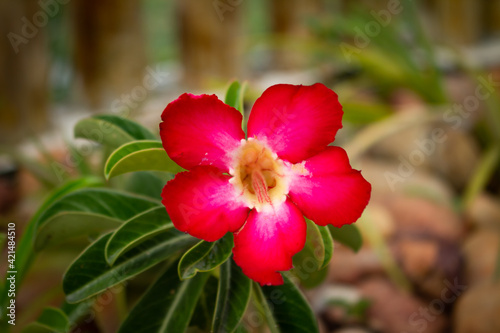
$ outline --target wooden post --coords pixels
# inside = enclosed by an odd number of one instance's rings
[[[307,53],[300,49],[300,40],[298,43],[296,38],[302,38],[306,37],[308,33],[305,22],[308,17],[318,13],[321,9],[323,5],[321,0],[308,1],[294,0],[272,0],[270,5],[271,13],[271,27],[276,43],[274,43],[275,47],[273,54],[274,58],[274,67],[280,69],[291,69],[303,66],[307,61]]]
[[[238,77],[240,67],[241,51],[240,53],[241,39],[240,22],[243,0],[177,0],[178,21],[184,82],[190,86],[198,87],[211,80],[220,80],[225,81]]]
[[[92,108],[109,107],[111,102],[124,93],[129,93],[134,86],[142,84],[142,80],[145,74],[146,67],[145,40],[142,27],[141,10],[141,1],[133,0],[104,0],[98,1],[74,0],[70,3],[73,7],[74,39],[74,57],[75,67],[84,92]]]
[[[481,18],[483,2],[475,0],[441,0],[436,2],[437,10],[437,18],[441,25],[441,37],[442,41],[460,44],[471,44],[477,42],[481,36],[482,30],[482,22]]]
[[[500,0],[488,0],[485,5],[486,29],[486,35],[500,37]]]
[[[30,135],[35,135],[46,127],[48,123],[47,115],[48,95],[47,79],[48,75],[48,67],[46,27],[49,18],[47,14],[43,12],[36,1],[24,0],[0,0],[0,29],[7,34],[0,43],[0,69],[2,74],[0,78],[0,143],[16,142]]]

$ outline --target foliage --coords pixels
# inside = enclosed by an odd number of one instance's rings
[[[78,320],[102,293],[118,293],[126,289],[127,282],[153,267],[167,266],[155,281],[148,281],[151,286],[132,309],[121,325],[119,332],[181,332],[191,327],[218,332],[244,332],[256,323],[245,319],[257,315],[262,319],[259,325],[266,323],[272,332],[318,332],[316,319],[306,300],[293,281],[297,280],[305,287],[312,287],[322,282],[333,251],[333,238],[355,250],[359,249],[361,239],[355,227],[339,229],[320,227],[308,220],[308,236],[306,246],[294,259],[296,268],[281,287],[259,286],[246,277],[232,259],[233,235],[229,234],[215,242],[200,241],[175,229],[159,199],[157,191],[136,193],[120,189],[107,188],[99,178],[82,178],[70,182],[53,192],[30,222],[18,248],[18,266],[25,274],[38,252],[71,239],[84,236],[94,239],[73,262],[64,274],[62,286],[68,303],[64,303],[60,309],[46,308],[37,320],[25,328],[25,332],[64,332],[78,324]],[[157,190],[176,173],[182,171],[166,154],[161,143],[149,130],[130,120],[110,115],[100,115],[81,120],[75,127],[75,136],[94,141],[111,150],[104,167],[104,178],[110,179],[134,172]],[[225,102],[243,112],[243,94],[246,86],[234,81],[228,88]],[[300,271],[311,259],[314,264],[312,269],[308,265],[307,276]],[[7,298],[3,289],[1,301],[4,306]],[[164,173],[166,177],[157,176],[156,172]],[[19,274],[18,287],[23,280]],[[73,313],[78,306],[79,316]]]

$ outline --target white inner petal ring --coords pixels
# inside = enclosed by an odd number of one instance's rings
[[[289,180],[287,163],[278,158],[276,154],[268,147],[256,139],[250,138],[247,140],[242,140],[241,145],[234,153],[230,174],[233,176],[230,180],[238,194],[249,208],[254,208],[258,211],[263,211],[269,209],[284,202],[289,190]]]

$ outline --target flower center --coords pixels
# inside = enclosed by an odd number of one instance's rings
[[[285,201],[289,190],[288,177],[286,178],[287,168],[284,162],[278,158],[276,154],[270,150],[267,146],[255,139],[249,137],[248,141],[243,139],[241,145],[234,154],[232,168],[229,173],[233,176],[230,181],[246,203],[251,208],[255,208],[259,211],[272,207]]]

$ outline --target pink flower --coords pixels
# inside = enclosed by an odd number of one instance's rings
[[[320,83],[309,86],[280,84],[268,88],[254,104],[248,122],[248,140],[241,127],[242,116],[237,110],[225,104],[214,95],[199,95],[184,94],[168,105],[163,112],[160,133],[164,148],[172,160],[189,171],[180,173],[163,188],[162,201],[176,228],[193,236],[208,241],[218,240],[228,232],[234,232],[233,258],[247,276],[261,284],[280,285],[284,280],[279,272],[292,269],[292,257],[304,247],[306,236],[306,224],[303,215],[321,226],[331,224],[337,227],[354,222],[359,218],[370,198],[371,186],[358,171],[351,168],[346,152],[340,147],[326,146],[334,141],[337,130],[341,128],[342,108],[335,93]]]

